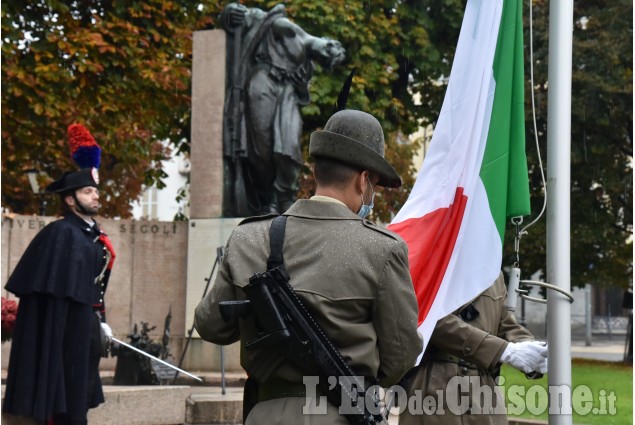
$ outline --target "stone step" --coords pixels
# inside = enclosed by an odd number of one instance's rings
[[[242,424],[242,398],[243,394],[242,389],[232,388],[228,388],[224,395],[219,392],[197,393],[192,393],[186,402],[185,417],[185,425],[234,424]]]
[[[187,386],[114,386],[106,385],[104,388],[105,402],[96,408],[88,411],[88,422],[92,425],[118,425],[122,424],[133,425],[176,425],[184,423],[186,400],[198,388]]]
[[[96,408],[88,410],[88,423],[92,425],[190,425],[211,424],[218,425],[242,423],[242,388],[234,387],[227,387],[224,395],[220,387],[198,386],[120,386],[104,385],[105,402]],[[2,414],[2,425],[31,425],[34,423],[25,418]],[[2,395],[4,396],[4,386],[2,386]]]

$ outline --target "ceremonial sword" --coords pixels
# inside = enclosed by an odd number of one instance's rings
[[[108,337],[113,341],[117,342],[125,347],[130,349],[151,359],[169,367],[182,373],[190,377],[202,382],[203,380],[195,375],[191,374],[186,371],[175,366],[143,351],[114,337]]]

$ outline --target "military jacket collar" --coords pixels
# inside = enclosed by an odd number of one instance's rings
[[[356,220],[363,221],[360,217],[344,205],[333,202],[326,202],[315,200],[302,199],[297,201],[283,214],[285,215],[305,218],[320,219],[349,220]]]

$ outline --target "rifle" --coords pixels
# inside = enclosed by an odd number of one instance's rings
[[[283,356],[302,369],[319,370],[321,377],[337,377],[335,386],[330,380],[325,397],[336,406],[341,406],[344,396],[349,401],[348,405],[353,409],[351,413],[343,413],[351,425],[371,425],[380,424],[384,418],[379,414],[372,414],[365,403],[357,403],[361,393],[362,401],[366,392],[364,382],[355,379],[356,375],[346,363],[339,352],[301,301],[289,283],[289,277],[282,263],[281,253],[279,253],[279,265],[272,268],[274,253],[274,230],[277,220],[286,216],[279,216],[272,226],[272,256],[268,262],[267,272],[254,274],[243,289],[248,299],[243,300],[219,302],[219,307],[222,318],[226,321],[254,314],[261,329],[260,333],[253,339],[245,343],[245,349],[249,350],[260,347],[268,347],[280,351]],[[342,386],[340,377],[350,377],[358,390],[353,390],[353,386]]]

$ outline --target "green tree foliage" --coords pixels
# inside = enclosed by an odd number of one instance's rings
[[[571,142],[571,283],[577,287],[589,283],[625,287],[632,282],[632,103],[632,1],[581,0],[576,2],[574,11]],[[534,0],[534,51],[537,128],[546,173],[547,130],[548,29],[549,1]],[[545,272],[546,256],[546,215],[521,240],[521,265],[525,277],[538,271]],[[527,146],[532,194],[532,210],[535,217],[542,208],[543,192],[537,160],[531,116],[530,89],[528,84],[526,93],[527,115]],[[508,231],[507,249],[509,254],[507,264],[511,264],[514,232]],[[529,53],[529,29],[526,23],[525,39]],[[525,16],[527,23],[529,14],[526,9]]]
[[[66,127],[73,122],[80,122],[89,129],[103,149],[101,169],[103,213],[107,216],[129,217],[130,202],[139,196],[143,184],[158,183],[164,175],[159,161],[169,156],[169,149],[159,142],[170,138],[176,148],[187,133],[189,110],[191,32],[193,27],[203,27],[211,19],[197,10],[192,2],[107,0],[99,1],[77,0],[71,1],[41,0],[24,2],[12,0],[2,4],[2,205],[16,212],[26,213],[38,211],[37,204],[24,173],[25,169],[36,168],[56,179],[65,171],[74,169],[67,146]],[[56,213],[55,206],[49,205],[47,213]]]

